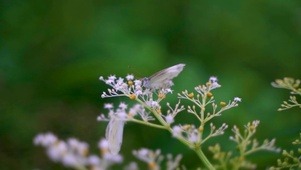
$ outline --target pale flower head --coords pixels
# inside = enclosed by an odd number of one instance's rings
[[[134,75],[132,74],[128,74],[126,77],[127,80],[130,81],[128,80],[133,80],[134,79]]]

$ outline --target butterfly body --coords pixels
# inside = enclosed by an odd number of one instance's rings
[[[143,86],[150,89],[168,88],[173,85],[172,81],[171,80],[176,77],[178,76],[178,75],[183,69],[185,65],[186,64],[178,64],[173,66],[162,70],[156,73],[149,77],[148,77],[142,79],[143,83]]]

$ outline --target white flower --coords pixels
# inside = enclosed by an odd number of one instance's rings
[[[99,157],[95,155],[91,155],[90,157],[89,155],[88,162],[89,160],[89,164],[94,165],[98,165],[100,162],[100,158]]]
[[[138,153],[138,155],[142,156],[146,156],[149,152],[149,150],[145,148],[140,149],[137,153]]]
[[[258,120],[256,120],[252,122],[252,125],[256,127],[259,125],[260,121]]]
[[[159,150],[154,151],[144,148],[141,149],[137,151],[135,149],[133,152],[134,157],[135,156],[142,161],[146,162],[147,163],[154,163],[154,162],[158,165],[160,164],[163,158],[160,154],[161,154],[161,151]]]
[[[107,153],[109,154],[106,154],[103,156],[106,161],[114,162],[119,163],[121,163],[123,160],[122,156],[121,156],[118,154],[113,154]]]
[[[182,133],[182,128],[179,126],[174,126],[172,129],[172,133],[174,137],[180,137]]]
[[[172,114],[168,114],[165,118],[167,124],[170,124],[174,122],[174,116],[173,118]]]
[[[47,133],[45,134],[40,134],[35,137],[34,142],[35,145],[39,145],[39,144],[45,147],[48,146],[53,145],[58,140],[56,136],[51,133]]]
[[[97,118],[97,121],[100,121],[107,120],[107,119],[104,114],[100,114]]]
[[[128,170],[138,170],[139,169],[137,163],[133,162],[132,162],[123,169]]]
[[[156,109],[160,108],[160,106],[158,102],[157,101],[153,101],[152,99],[148,101],[146,101],[146,103],[147,105],[152,108]]]
[[[103,139],[99,141],[98,146],[100,149],[108,149],[109,147],[109,142],[105,139]]]
[[[218,81],[217,77],[213,76],[212,75],[209,79],[210,82],[213,83]]]
[[[113,104],[109,103],[106,103],[104,106],[105,109],[113,109]]]
[[[106,81],[105,79],[105,83],[109,85],[111,84],[111,85],[115,82],[116,76],[114,75],[110,75]]]
[[[128,74],[126,77],[127,80],[133,80],[134,79],[134,75],[132,74]]]
[[[109,80],[114,82],[116,78],[116,76],[115,75],[111,75],[108,77],[108,81]]]
[[[173,90],[169,89],[171,88],[167,88],[165,89],[166,93],[171,93],[172,95]]]
[[[124,78],[119,77],[116,84],[121,85],[124,83]]]
[[[235,97],[234,100],[236,102],[241,102],[243,100],[241,98],[237,97]]]
[[[199,143],[200,141],[200,133],[195,129],[189,134],[188,141],[190,141],[192,143]]]
[[[140,86],[141,88],[142,82],[141,80],[134,80],[134,85],[136,86]]]
[[[222,87],[220,86],[222,85],[218,84],[217,80],[218,81],[217,77],[212,76],[212,77],[209,78],[209,82],[211,83],[210,88],[211,90],[217,88]]]
[[[85,162],[75,155],[71,153],[67,153],[65,154],[64,155],[62,159],[62,162],[65,166],[70,167],[75,167],[79,165],[82,165],[83,162]]]
[[[132,116],[138,115],[137,114],[141,109],[141,107],[144,107],[139,104],[135,104],[132,108],[129,109],[129,112],[131,115]]]
[[[122,101],[119,105],[120,108],[124,110],[127,109],[127,105],[123,102]]]
[[[47,153],[51,160],[56,161],[56,162],[61,160],[64,154],[68,152],[68,147],[66,143],[62,141],[60,141],[54,145],[48,147],[50,148],[47,149]]]
[[[85,155],[87,153],[88,149],[88,147],[89,147],[87,143],[81,142],[74,138],[71,138],[70,140],[69,138],[67,142],[70,147],[70,149],[73,149],[77,153],[81,155]]]

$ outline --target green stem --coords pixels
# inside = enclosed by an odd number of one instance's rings
[[[165,129],[166,129],[166,127],[159,125],[147,122],[135,119],[130,119],[129,121],[137,123],[142,124],[156,128]]]
[[[210,170],[215,170],[215,168],[213,166],[204,154],[201,149],[199,149],[195,150],[195,151],[199,157],[206,167]]]

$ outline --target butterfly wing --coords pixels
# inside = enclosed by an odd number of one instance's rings
[[[177,64],[177,65],[167,68],[156,73],[147,79],[149,79],[149,80],[147,84],[148,88],[157,89],[165,86],[166,81],[171,80],[179,75],[179,74],[183,69],[185,65],[186,64]]]
[[[109,144],[109,149],[112,154],[117,155],[119,152],[121,147],[123,136],[124,121],[122,120],[117,119],[119,118],[112,117],[110,120],[108,125],[106,129],[106,139],[108,140]]]

